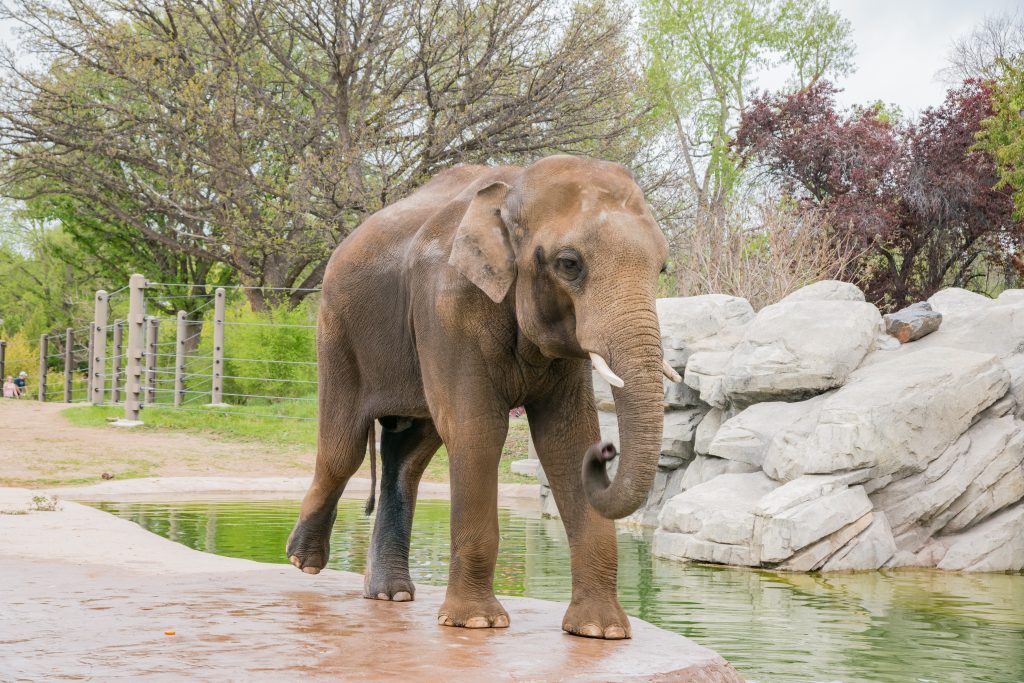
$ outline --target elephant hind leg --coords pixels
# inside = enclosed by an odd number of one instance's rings
[[[380,420],[383,427],[381,438],[381,455],[382,471],[380,496],[364,582],[364,596],[373,599],[405,601],[414,599],[415,589],[410,576],[408,563],[412,521],[416,502],[418,484],[427,465],[442,443],[431,419],[385,417]]]

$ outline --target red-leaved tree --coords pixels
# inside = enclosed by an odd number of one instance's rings
[[[1014,269],[1005,267],[1024,241],[1024,224],[1013,219],[1010,192],[993,189],[998,180],[991,156],[976,148],[975,139],[983,120],[992,115],[990,86],[978,81],[969,81],[949,91],[942,106],[926,110],[916,123],[903,123],[877,105],[841,113],[835,106],[835,87],[823,82],[793,94],[766,95],[756,99],[744,114],[735,144],[746,159],[782,185],[784,192],[828,215],[837,238],[859,245],[863,254],[848,275],[860,283],[870,299],[886,308],[896,308],[927,297],[945,285],[981,289],[986,275],[996,270],[1012,284]]]

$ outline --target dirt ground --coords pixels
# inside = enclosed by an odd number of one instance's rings
[[[147,476],[196,476],[243,475],[251,477],[270,476],[307,476],[312,474],[315,453],[309,448],[268,447],[262,444],[222,440],[214,436],[157,430],[112,427],[80,427],[70,424],[60,413],[68,405],[24,400],[0,400],[0,486],[45,487],[86,484],[102,481],[102,473],[113,474],[117,479]]]

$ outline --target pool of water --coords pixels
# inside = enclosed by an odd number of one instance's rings
[[[752,682],[773,683],[840,681],[847,683],[929,683],[1024,683],[1024,574],[955,574],[932,571],[898,571],[832,575],[779,574],[745,569],[681,564],[651,557],[648,535],[623,529],[619,534],[619,598],[628,613],[686,636],[721,653]],[[133,521],[158,534],[198,550],[267,562],[286,562],[283,548],[298,512],[298,502],[263,501],[207,502],[101,503],[97,507]],[[568,550],[561,522],[542,518],[535,512],[500,509],[501,545],[495,580],[495,593],[564,601],[570,598]],[[445,585],[449,552],[448,502],[421,501],[416,510],[410,564],[416,583]],[[361,514],[362,501],[342,500],[332,539],[331,568],[363,572],[372,522]]]

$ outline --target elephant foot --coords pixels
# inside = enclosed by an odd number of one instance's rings
[[[384,576],[379,578],[379,573],[371,570],[366,573],[364,580],[364,598],[401,602],[414,600],[415,592],[415,587],[412,581],[408,576]]]
[[[317,574],[326,566],[329,555],[330,539],[330,526],[325,527],[307,523],[300,520],[290,534],[286,547],[289,560],[294,566],[309,574]]]
[[[471,628],[507,628],[510,623],[508,614],[495,597],[484,600],[461,600],[457,598],[447,597],[438,612],[438,625]]]
[[[622,639],[631,638],[631,627],[628,617],[616,600],[613,598],[607,601],[572,602],[569,607],[563,619],[562,629],[570,634],[585,637],[609,639]]]

